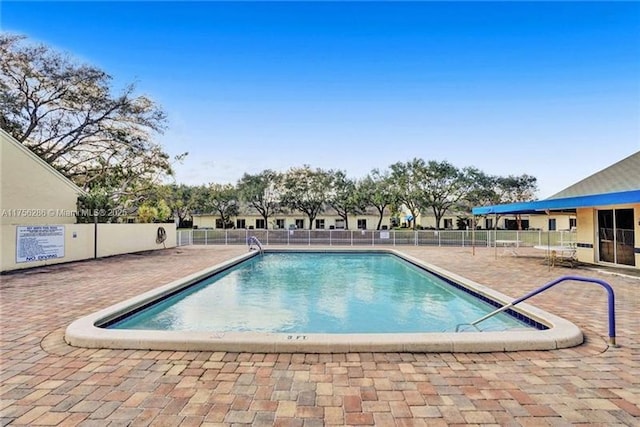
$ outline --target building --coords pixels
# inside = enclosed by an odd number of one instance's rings
[[[255,209],[242,205],[240,214],[232,218],[232,228],[241,229],[286,229],[343,230],[347,228],[353,230],[376,230],[380,219],[377,209],[370,207],[361,214],[348,214],[348,225],[332,208],[328,207],[315,218],[311,228],[309,225],[309,219],[304,213],[298,212],[278,213],[269,218],[269,223],[265,224],[264,218]],[[194,228],[220,229],[224,228],[221,217],[215,214],[207,213],[197,213],[192,215]],[[405,213],[394,219],[389,211],[385,211],[380,225],[380,229],[390,229],[396,227],[407,227],[408,223]],[[419,228],[435,229],[435,217],[431,214],[426,213],[418,215],[417,224]],[[440,229],[457,229],[457,216],[448,214],[441,220]]]
[[[84,194],[83,190],[0,128],[0,272],[125,253],[176,246],[175,224],[162,224],[165,239],[158,241],[159,226],[155,224],[77,224],[77,215],[92,215],[92,212],[79,212],[77,208],[78,196]]]
[[[67,226],[76,223],[77,199],[84,191],[0,128],[0,166],[1,170],[0,191],[0,215],[2,255],[0,262],[1,271],[45,264],[57,259],[63,259],[69,256],[77,241],[84,250],[85,236],[71,235]]]
[[[479,228],[490,229],[496,228],[506,230],[519,230],[564,231],[576,230],[577,218],[575,212],[563,212],[555,213],[555,212],[548,215],[546,213],[540,214],[528,214],[520,215],[520,229],[518,225],[518,220],[516,216],[509,214],[498,216],[497,219],[491,216],[487,216],[479,223]]]
[[[345,220],[335,213],[333,209],[328,207],[315,218],[311,228],[308,216],[301,212],[278,213],[270,216],[266,225],[263,217],[254,209],[247,206],[241,206],[240,214],[232,218],[232,228],[243,229],[313,229],[318,230],[343,229],[347,228]],[[369,208],[365,213],[357,215],[348,215],[348,229],[376,229],[379,219],[378,211],[374,208]],[[193,214],[193,228],[205,228],[220,229],[225,228],[219,215],[207,213]],[[386,229],[391,227],[391,218],[390,214],[385,214],[380,227]]]
[[[576,254],[579,262],[640,268],[640,152],[636,152],[624,159],[570,186],[545,200],[473,208],[473,215],[495,216],[502,215],[546,215],[549,221],[553,216],[566,215],[576,215],[577,245]]]

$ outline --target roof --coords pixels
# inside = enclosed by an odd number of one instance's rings
[[[613,193],[640,189],[640,150],[624,159],[572,185],[548,198],[549,199],[556,199],[595,194]]]
[[[640,151],[574,184],[544,200],[488,206],[474,207],[472,211],[474,215],[503,214],[528,214],[543,213],[547,211],[559,211],[574,212],[578,208],[640,203]]]
[[[41,167],[47,170],[54,177],[59,180],[65,185],[69,187],[78,194],[86,194],[85,190],[81,188],[48,163],[41,158],[27,147],[14,138],[14,137],[4,130],[0,128],[0,140],[13,146],[30,158]]]
[[[575,209],[580,208],[599,206],[619,205],[623,204],[640,203],[640,189],[623,192],[599,194],[534,201],[481,207],[474,207],[472,211],[474,215],[503,214],[528,214],[543,213],[547,211],[560,211],[575,212]]]

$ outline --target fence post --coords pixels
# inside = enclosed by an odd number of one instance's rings
[[[332,246],[332,231],[330,228],[329,233],[329,245]]]
[[[375,246],[375,231],[372,231],[372,246]]]
[[[350,245],[353,246],[353,230],[351,230],[350,233]]]
[[[308,246],[312,245],[311,244],[311,229],[309,229],[308,232]]]

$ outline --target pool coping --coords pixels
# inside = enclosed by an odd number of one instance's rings
[[[65,341],[72,346],[90,348],[191,351],[216,351],[262,353],[337,353],[360,352],[491,352],[537,350],[548,350],[572,347],[583,343],[584,338],[581,330],[572,322],[522,302],[512,309],[548,327],[546,330],[526,330],[491,332],[465,332],[370,334],[298,334],[282,333],[162,331],[108,329],[97,326],[105,324],[136,308],[141,307],[161,297],[175,292],[259,254],[252,251],[136,296],[76,320],[69,325],[65,332]],[[492,289],[406,254],[397,249],[377,248],[287,248],[281,248],[264,252],[366,252],[391,253],[417,266],[429,270],[446,279],[461,284],[477,293],[502,304],[507,304],[514,299]]]

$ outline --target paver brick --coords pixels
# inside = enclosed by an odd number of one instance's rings
[[[530,300],[534,305],[574,321],[585,332],[586,344],[570,349],[547,351],[447,354],[378,353],[318,354],[264,354],[215,352],[84,349],[69,347],[63,340],[65,327],[74,319],[245,252],[241,246],[218,247],[189,247],[39,268],[3,276],[0,282],[0,311],[3,315],[0,351],[0,425],[117,426],[203,426],[240,424],[297,426],[361,424],[392,425],[503,425],[507,426],[636,425],[640,414],[640,344],[637,314],[640,310],[640,279],[621,275],[614,276],[580,267],[571,270],[559,267],[549,270],[535,251],[520,250],[524,256],[494,258],[492,251],[477,248],[474,256],[468,248],[398,247],[402,251],[514,297],[564,273],[593,276],[611,283],[615,290],[619,347],[607,347],[605,337],[607,328],[606,297],[599,288],[568,282],[561,292],[551,292]],[[50,303],[73,298],[73,304]]]

